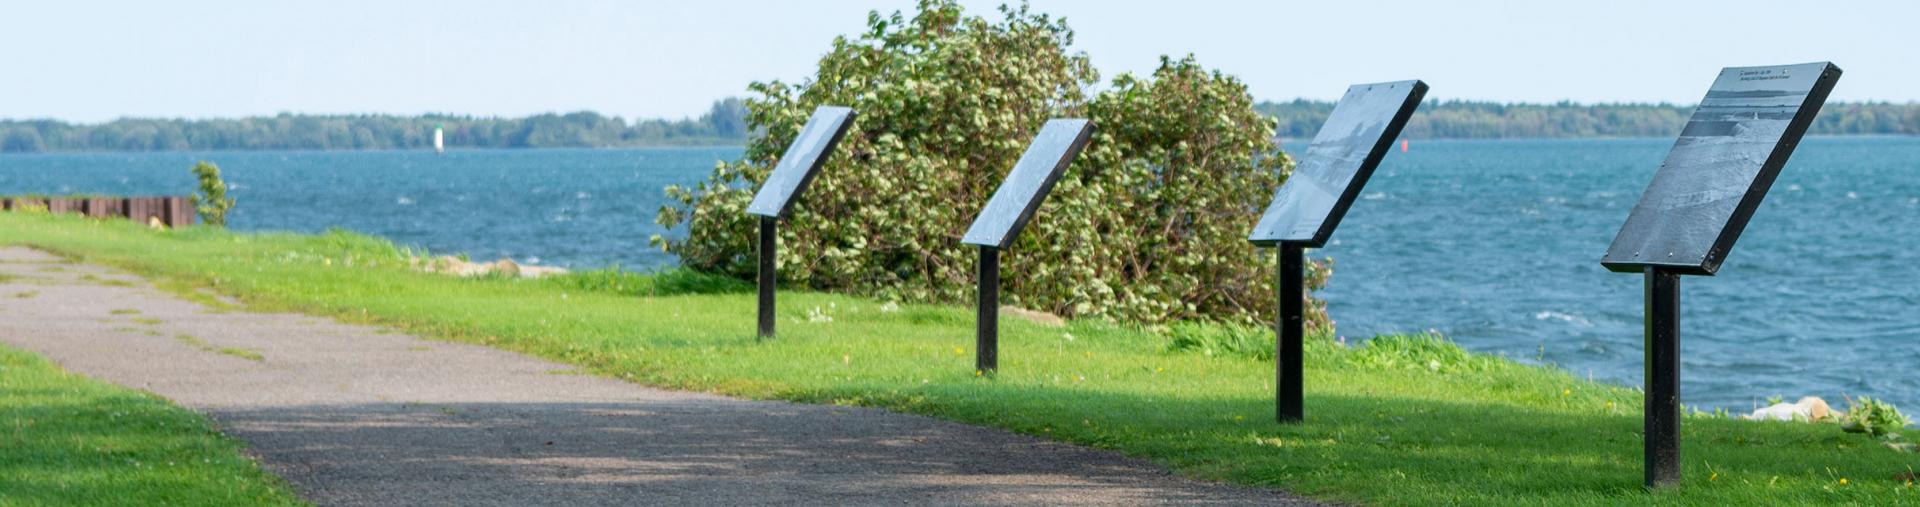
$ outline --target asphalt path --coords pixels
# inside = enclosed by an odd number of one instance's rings
[[[387,329],[303,315],[213,310],[160,290],[138,277],[20,247],[0,247],[0,342],[40,353],[71,371],[157,394],[211,416],[225,433],[243,440],[264,468],[288,480],[301,497],[320,505],[930,505],[1207,505],[1220,504],[1313,505],[1283,492],[1182,479],[1150,463],[1120,455],[1001,431],[874,409],[742,400],[707,394],[664,390],[584,374],[566,365],[477,345],[428,340]]]

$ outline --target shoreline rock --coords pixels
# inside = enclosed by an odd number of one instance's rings
[[[523,278],[537,278],[568,273],[566,268],[538,266],[526,266],[505,258],[492,262],[472,262],[449,256],[441,256],[423,261],[422,271],[466,277],[484,276],[497,274],[504,276]]]
[[[1809,422],[1830,420],[1839,417],[1840,413],[1834,411],[1822,398],[1810,396],[1805,397],[1794,403],[1779,403],[1757,410],[1751,414],[1741,417],[1748,420],[1769,420]]]
[[[1049,327],[1063,327],[1067,325],[1066,319],[1051,313],[1020,308],[1008,305],[1004,305],[999,308],[999,312],[1003,315],[1018,318]]]

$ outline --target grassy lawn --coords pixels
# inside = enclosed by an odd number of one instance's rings
[[[1685,486],[1651,493],[1641,490],[1638,392],[1468,352],[1432,337],[1389,337],[1351,348],[1320,341],[1307,352],[1307,422],[1285,426],[1272,422],[1272,362],[1265,332],[1188,325],[1155,332],[1093,321],[1052,328],[1009,319],[1002,325],[1000,374],[980,377],[972,370],[972,313],[960,307],[885,304],[862,298],[791,292],[780,295],[780,338],[762,343],[754,338],[754,299],[746,284],[677,272],[655,275],[591,272],[544,280],[461,279],[412,271],[400,250],[381,240],[352,235],[243,235],[203,229],[155,233],[128,223],[0,213],[0,242],[34,246],[155,276],[185,294],[204,286],[243,300],[250,309],[297,311],[394,326],[430,337],[488,344],[582,366],[594,372],[645,384],[761,398],[882,407],[1124,451],[1198,478],[1277,487],[1318,498],[1384,505],[1579,505],[1876,504],[1920,502],[1920,490],[1898,476],[1920,467],[1920,454],[1899,453],[1830,425],[1746,422],[1696,416],[1684,423]]]
[[[0,345],[0,505],[302,505],[280,480],[265,473],[240,452],[240,444],[214,431],[204,417],[153,396],[71,374],[29,353]]]

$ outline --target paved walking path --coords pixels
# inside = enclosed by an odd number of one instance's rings
[[[219,313],[153,288],[143,279],[21,248],[0,246],[0,342],[38,352],[75,372],[158,394],[214,417],[227,433],[245,441],[267,469],[291,482],[300,496],[321,505],[902,504],[1308,504],[1284,493],[1178,479],[1151,464],[1100,451],[994,430],[869,409],[741,400],[705,394],[661,390],[578,373],[568,366],[481,346],[424,340],[378,328],[295,314]]]

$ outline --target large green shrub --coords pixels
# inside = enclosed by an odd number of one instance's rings
[[[923,0],[914,16],[871,14],[865,35],[836,38],[813,78],[797,84],[753,83],[747,104],[749,124],[765,133],[751,140],[741,161],[719,164],[709,179],[695,188],[669,187],[678,205],[662,208],[659,223],[690,226],[686,240],[655,242],[679,255],[684,266],[746,277],[754,273],[754,220],[742,210],[815,106],[848,105],[860,112],[855,124],[780,232],[780,277],[801,286],[916,301],[967,301],[973,296],[976,250],[959,242],[960,236],[1043,123],[1050,117],[1087,117],[1097,125],[1093,141],[1062,178],[1019,240],[1003,256],[1003,289],[1010,304],[1062,314],[1147,322],[1189,318],[1266,321],[1273,313],[1273,253],[1250,246],[1243,238],[1292,163],[1272,140],[1274,122],[1257,114],[1243,83],[1187,60],[1164,60],[1151,79],[1120,75],[1103,92],[1088,96],[1098,77],[1085,54],[1068,52],[1073,33],[1062,20],[1002,6],[999,21],[967,16],[949,0]],[[1317,288],[1328,268],[1318,263],[1308,280]],[[1316,326],[1326,322],[1319,304],[1311,304]]]

